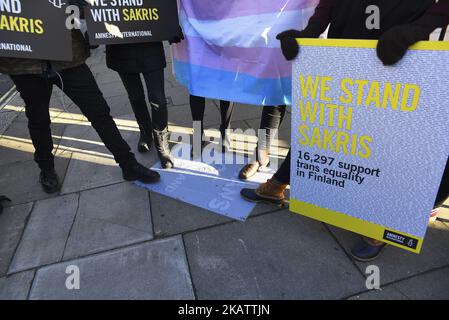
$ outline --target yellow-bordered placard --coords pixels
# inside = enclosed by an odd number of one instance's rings
[[[360,48],[370,48],[372,49],[377,47],[378,40],[365,40],[343,39],[325,39],[305,38],[297,39],[298,44],[302,46],[332,47]],[[417,50],[440,51],[449,51],[449,41],[421,41],[409,48],[412,50]]]
[[[380,240],[397,247],[416,253],[420,253],[424,239],[419,237],[415,236],[377,224],[367,221],[345,214],[292,198],[290,201],[290,210],[301,215],[326,223],[369,237]],[[332,39],[315,39],[303,38],[297,40],[300,46],[347,48],[375,49],[379,41],[375,40]],[[413,50],[436,51],[449,51],[449,42],[435,41],[420,41],[409,49]]]
[[[290,211],[297,213],[304,216],[348,230],[374,239],[378,239],[397,247],[416,253],[420,253],[424,239],[415,237],[399,231],[346,215],[342,213],[334,211],[301,201],[292,199],[290,201]]]

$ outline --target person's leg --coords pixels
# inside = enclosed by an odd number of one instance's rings
[[[124,180],[137,180],[148,183],[159,181],[160,177],[158,173],[144,167],[137,162],[129,146],[122,137],[115,123],[110,114],[110,110],[90,70],[85,63],[78,67],[65,70],[61,72],[62,83],[56,80],[56,84],[61,87],[70,99],[79,107],[83,114],[87,117],[109,151],[113,154],[114,158],[122,169]]]
[[[221,121],[220,130],[221,138],[222,152],[225,152],[227,148],[229,148],[231,144],[230,138],[229,138],[227,130],[231,128],[232,115],[233,113],[234,107],[234,103],[232,102],[220,100],[220,107]]]
[[[140,74],[132,73],[119,73],[120,78],[121,78],[125,88],[127,91],[132,108],[139,126],[140,134],[140,138],[138,144],[138,151],[142,153],[148,152],[151,147],[153,141],[152,134],[153,129],[152,126],[152,121],[145,98],[144,90]]]
[[[448,161],[445,168],[442,179],[439,189],[437,197],[435,203],[435,208],[437,208],[441,206],[449,197],[449,159]]]
[[[206,101],[204,97],[195,96],[191,94],[189,98],[190,102],[190,107],[191,111],[192,119],[195,122],[200,122],[201,126],[200,128],[201,130],[201,135],[203,135],[204,131],[204,125],[203,123],[205,111],[205,107]]]
[[[144,74],[144,77],[147,85],[149,101],[151,106],[153,121],[153,130],[156,149],[163,169],[170,169],[175,165],[170,153],[168,125],[168,114],[167,103],[165,94],[164,75],[164,70],[160,69],[153,72]]]
[[[205,107],[206,101],[204,97],[195,96],[190,94],[190,106],[192,117],[194,124],[194,132],[193,137],[192,152],[191,157],[196,158],[202,154],[202,150],[205,144],[203,140],[204,132],[204,119]],[[199,129],[197,127],[199,123]]]
[[[41,170],[54,170],[53,143],[50,124],[51,124],[49,109],[49,104],[52,93],[52,84],[42,76],[36,75],[21,75],[17,76],[10,76],[25,103],[25,113],[28,119],[28,128],[33,145],[35,149],[34,158]]]
[[[239,178],[245,180],[251,177],[259,171],[262,168],[268,165],[269,161],[269,151],[271,144],[273,138],[283,121],[286,111],[286,105],[280,106],[264,106],[261,119],[258,144],[256,148],[256,160],[243,167],[239,174]]]
[[[291,155],[291,151],[289,151],[288,155],[274,176],[265,183],[261,184],[257,189],[245,189],[247,188],[241,190],[241,196],[245,199],[252,202],[260,203],[260,202],[273,204],[278,205],[283,205],[286,203],[284,194],[285,190],[290,183],[290,173]]]
[[[46,193],[56,193],[60,188],[59,180],[55,171],[54,164],[53,143],[50,125],[51,123],[49,111],[49,103],[52,92],[52,83],[47,79],[39,75],[17,75],[15,76],[10,76],[25,103],[25,113],[28,119],[28,126],[31,139],[35,150],[34,159],[41,170],[39,181]]]

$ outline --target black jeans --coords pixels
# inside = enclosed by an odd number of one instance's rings
[[[445,200],[449,198],[449,158],[445,168],[440,186],[436,200],[435,205],[435,207],[439,207],[443,204]]]
[[[134,161],[136,157],[131,153],[129,145],[123,139],[114,121],[110,114],[110,110],[89,68],[85,65],[61,71],[60,76],[63,82],[56,76],[49,78],[42,75],[12,75],[11,77],[25,104],[25,112],[28,119],[28,127],[35,150],[34,159],[42,170],[50,170],[54,169],[53,143],[50,125],[49,103],[52,93],[53,85],[57,85],[80,109],[91,123],[108,149],[113,155],[117,163],[121,165],[129,161]]]
[[[290,149],[286,158],[277,171],[274,176],[276,180],[284,184],[290,184],[290,176],[291,166],[290,168],[291,162],[291,149]]]
[[[261,137],[259,133],[258,149],[263,150],[268,150],[271,144],[271,140],[277,129],[279,129],[282,123],[285,116],[286,110],[285,104],[280,106],[264,106],[263,108],[260,126],[259,130],[263,130],[264,134],[263,133]],[[258,151],[257,154],[258,157]]]
[[[204,131],[204,126],[203,122],[205,110],[206,100],[204,97],[195,96],[190,94],[190,105],[192,117],[193,121],[197,121],[201,122],[201,133],[205,132]],[[234,106],[233,102],[224,101],[220,101],[220,106],[221,120],[220,131],[223,135],[226,129],[230,129],[230,128]]]
[[[448,159],[441,182],[436,200],[434,206],[435,208],[439,207],[443,204],[445,200],[449,198],[449,159]],[[291,158],[291,150],[289,150],[288,156],[281,165],[277,172],[275,173],[274,177],[280,182],[284,184],[290,184]]]
[[[144,73],[143,75],[148,92],[148,97],[151,107],[152,113],[152,117],[151,117],[147,106],[144,89],[140,74],[132,73],[119,73],[128,94],[133,111],[142,134],[152,134],[152,130],[163,131],[168,127],[168,118],[167,103],[165,94],[164,75],[164,70],[162,69],[150,73]]]

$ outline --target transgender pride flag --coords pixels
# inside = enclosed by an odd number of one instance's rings
[[[178,81],[189,89],[191,94],[210,98],[256,105],[276,105],[291,104],[291,85],[292,65],[283,58],[280,48],[280,43],[276,38],[277,34],[288,29],[304,29],[319,0],[180,0],[180,21],[186,40],[173,47],[174,72]]]

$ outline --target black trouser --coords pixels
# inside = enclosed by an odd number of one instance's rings
[[[260,128],[265,134],[261,136],[259,134],[258,149],[263,150],[268,150],[271,144],[271,140],[276,131],[281,125],[285,116],[286,108],[285,104],[280,106],[264,106],[263,108],[260,126]],[[260,153],[256,152],[258,158],[259,154]]]
[[[443,174],[443,177],[441,183],[436,200],[435,205],[435,207],[439,207],[443,204],[445,200],[449,198],[449,158]]]
[[[10,76],[25,103],[25,110],[28,121],[28,127],[35,150],[34,159],[42,170],[50,170],[54,169],[53,143],[50,125],[49,103],[52,93],[53,85],[57,85],[80,109],[91,123],[108,149],[113,155],[117,163],[121,165],[135,159],[128,145],[123,139],[117,127],[110,114],[110,110],[89,68],[84,64],[78,67],[64,70],[60,72],[61,82],[58,76],[49,78],[39,75],[16,75]]]
[[[444,172],[435,203],[435,208],[440,207],[445,200],[449,198],[449,158],[444,171]],[[289,150],[288,156],[281,165],[277,172],[275,173],[274,177],[280,182],[284,184],[290,184],[291,158],[291,150]]]
[[[158,131],[164,131],[168,125],[168,115],[164,81],[164,70],[160,69],[150,73],[143,73],[144,78],[148,92],[148,98],[151,106],[152,114],[152,118],[150,115],[145,98],[145,94],[143,84],[139,73],[119,73],[120,76],[127,91],[133,111],[142,134],[152,134],[153,128]]]
[[[192,117],[193,121],[197,121],[201,122],[201,132],[204,133],[204,126],[203,122],[205,110],[206,100],[204,97],[195,96],[190,94],[190,105]],[[221,120],[220,131],[223,135],[225,133],[226,129],[230,129],[231,122],[234,105],[232,102],[224,101],[220,101],[220,106]]]
[[[291,162],[291,149],[290,149],[286,158],[277,171],[274,176],[276,180],[284,184],[290,184],[290,176],[291,166],[290,168]]]

